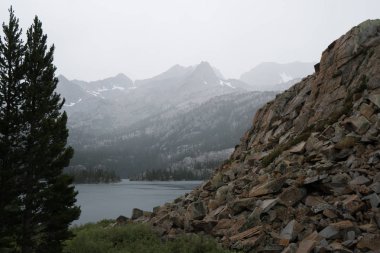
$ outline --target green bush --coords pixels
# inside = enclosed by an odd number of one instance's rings
[[[154,253],[226,253],[231,252],[221,248],[212,238],[196,235],[187,235],[181,236],[174,240],[164,241],[155,233],[151,229],[148,225],[138,224],[129,224],[125,226],[111,227],[111,221],[103,221],[96,224],[88,224],[81,226],[72,228],[75,237],[65,243],[64,253]]]

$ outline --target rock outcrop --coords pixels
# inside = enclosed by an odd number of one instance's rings
[[[369,21],[352,28],[349,32],[332,43],[323,53],[320,63],[315,66],[316,73],[307,77],[268,103],[255,114],[252,127],[244,136],[229,160],[214,172],[212,178],[185,196],[154,210],[148,221],[164,235],[171,237],[182,233],[205,232],[216,237],[227,247],[239,250],[257,252],[380,252],[380,74],[380,20]]]

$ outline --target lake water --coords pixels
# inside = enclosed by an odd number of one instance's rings
[[[120,215],[130,217],[133,208],[138,208],[147,211],[152,211],[153,207],[162,205],[190,191],[203,182],[199,181],[159,181],[155,182],[139,181],[130,181],[124,178],[121,183],[103,184],[81,184],[74,186],[78,192],[77,199],[77,203],[81,208],[81,215],[79,219],[72,224],[83,224],[89,222],[96,222],[103,219],[115,219]]]

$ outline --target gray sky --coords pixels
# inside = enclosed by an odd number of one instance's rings
[[[282,63],[296,61],[319,61],[321,53],[331,42],[357,24],[367,19],[380,18],[380,0],[374,0],[243,0],[25,0],[0,0],[0,21],[8,21],[7,9],[12,4],[24,30],[31,24],[34,15],[38,15],[43,23],[44,31],[48,34],[49,42],[56,44],[55,61],[59,72],[71,79],[94,80],[114,75],[121,72],[134,79],[147,78],[160,73],[177,63],[185,66],[196,64],[203,60],[208,61],[226,76],[236,78],[261,62],[273,61]]]

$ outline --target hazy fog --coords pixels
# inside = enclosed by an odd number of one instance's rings
[[[58,72],[72,78],[92,80],[110,76],[122,72],[135,79],[150,77],[159,73],[178,63],[182,65],[193,65],[205,59],[220,69],[226,77],[236,77],[263,61],[289,62],[294,61],[318,61],[322,50],[333,40],[355,25],[369,18],[379,18],[380,1],[376,0],[357,1],[349,0],[288,1],[220,0],[141,0],[137,1],[115,0],[16,0],[0,0],[0,20],[5,22],[8,18],[7,9],[12,3],[24,29],[30,25],[35,14],[41,18],[50,41],[56,44],[55,63],[58,67]]]

